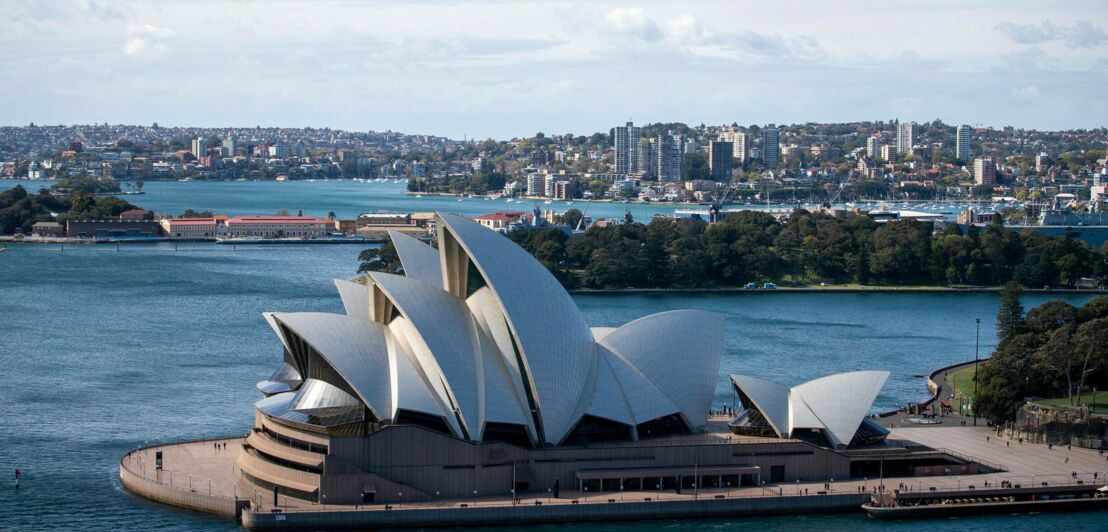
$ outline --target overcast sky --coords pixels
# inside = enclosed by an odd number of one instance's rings
[[[326,126],[356,130],[388,130],[476,138],[604,131],[622,121],[753,124],[894,119],[1055,129],[1102,127],[1108,120],[1108,5],[1105,1],[1051,2],[949,0],[836,2],[809,1],[527,2],[188,1],[0,0],[0,123],[10,125],[102,122],[191,126]]]

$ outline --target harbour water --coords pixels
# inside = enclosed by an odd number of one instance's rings
[[[236,251],[211,244],[184,246],[141,244],[119,249],[85,246],[59,252],[36,246],[12,245],[0,257],[0,398],[0,466],[6,481],[0,494],[0,529],[191,530],[235,529],[235,523],[138,500],[120,488],[116,461],[128,450],[142,444],[244,433],[251,424],[256,381],[268,375],[281,359],[278,341],[259,314],[265,310],[342,312],[331,279],[353,277],[358,249],[350,246],[239,246]],[[974,358],[974,318],[982,317],[981,354],[988,354],[994,343],[995,294],[939,293],[778,293],[575,296],[591,326],[615,326],[645,314],[676,308],[703,308],[724,312],[727,316],[724,354],[716,404],[732,400],[724,375],[737,371],[792,384],[831,372],[867,368],[888,368],[893,374],[876,404],[883,409],[925,396],[923,375],[938,366]],[[730,530],[740,527],[776,530],[918,529],[919,523],[874,524],[859,514],[597,525],[592,530]],[[944,521],[940,526],[952,530],[1105,529],[1103,514],[990,517]],[[24,472],[19,492],[10,484],[15,467]],[[1048,296],[1030,295],[1023,300],[1027,308],[1045,301]],[[1089,296],[1060,296],[1076,305]]]
[[[381,211],[398,212],[426,212],[438,210],[471,216],[498,211],[529,211],[536,208],[561,212],[571,208],[588,209],[586,214],[594,218],[622,219],[628,211],[636,221],[647,221],[656,214],[671,215],[678,209],[706,209],[706,206],[687,205],[598,202],[589,203],[579,199],[572,202],[497,199],[489,201],[483,197],[463,197],[406,194],[406,184],[393,182],[364,182],[349,180],[318,180],[312,181],[220,181],[202,182],[148,181],[143,188],[144,194],[124,197],[132,203],[160,214],[178,215],[186,209],[209,210],[222,214],[272,214],[282,209],[294,213],[301,209],[305,215],[322,217],[333,211],[340,218],[351,218],[361,213]],[[0,180],[0,191],[20,185],[31,192],[52,185],[54,181],[32,180]],[[955,213],[965,206],[935,203],[928,206],[934,211]],[[796,205],[744,205],[748,209],[788,209]],[[909,208],[927,210],[923,205],[917,205]],[[874,208],[876,202],[864,206]],[[817,208],[814,204],[805,208]]]

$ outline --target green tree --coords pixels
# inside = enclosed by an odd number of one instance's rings
[[[360,262],[358,269],[358,273],[371,272],[380,272],[398,274],[403,272],[399,257],[392,242],[390,241],[379,247],[369,248],[360,253],[358,259]]]
[[[1023,332],[1025,327],[1024,309],[1020,300],[1022,289],[1018,282],[1010,281],[1003,286],[1000,295],[1000,302],[997,317],[997,334],[998,342],[1002,344],[1014,336]]]

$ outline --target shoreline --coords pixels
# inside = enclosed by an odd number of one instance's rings
[[[608,289],[579,289],[567,290],[572,295],[613,295],[636,294],[721,294],[738,293],[761,294],[778,292],[779,293],[942,293],[946,294],[963,293],[993,293],[1001,291],[1003,287],[971,287],[917,286],[852,286],[832,285],[821,287],[778,287],[774,289],[747,289],[740,287],[694,288],[630,288]],[[1108,294],[1108,288],[1082,289],[1072,288],[1023,288],[1024,293],[1059,294]]]

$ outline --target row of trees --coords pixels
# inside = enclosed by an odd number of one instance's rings
[[[978,391],[974,407],[978,413],[998,423],[1012,421],[1027,397],[1066,397],[1071,405],[1076,404],[1082,391],[1091,388],[1104,389],[1108,384],[1108,297],[1102,296],[1094,299],[1079,308],[1062,301],[1050,301],[1025,313],[1019,299],[1020,286],[1011,282],[1003,289],[998,317],[998,347],[989,359],[980,366],[978,378]]]
[[[590,228],[583,236],[573,239],[557,228],[519,229],[508,236],[537,257],[569,287],[609,288],[734,287],[750,282],[843,283],[894,285],[953,285],[998,286],[1013,279],[1026,286],[1072,286],[1082,278],[1108,274],[1108,246],[1098,251],[1076,238],[1051,237],[1032,232],[1016,233],[997,223],[982,230],[972,226],[965,232],[955,223],[935,235],[930,224],[911,221],[898,221],[880,224],[861,214],[839,218],[823,213],[798,210],[782,222],[763,212],[740,211],[711,226],[700,219],[655,218],[647,224],[635,222],[628,217],[622,224]]]
[[[0,234],[11,235],[17,232],[29,234],[34,223],[41,221],[63,221],[67,219],[88,218],[106,218],[119,216],[124,211],[137,208],[130,203],[113,196],[97,198],[85,192],[80,192],[70,195],[57,195],[46,189],[42,189],[36,194],[30,194],[21,185],[0,193]],[[59,213],[56,218],[53,213]]]
[[[982,230],[972,226],[965,232],[955,223],[935,235],[930,224],[913,221],[898,221],[880,224],[861,214],[840,218],[821,213],[798,210],[783,221],[758,211],[740,211],[711,226],[700,219],[655,218],[647,224],[637,223],[628,214],[623,223],[592,227],[579,237],[571,237],[560,227],[517,229],[507,235],[543,263],[568,288],[586,287],[596,289],[693,287],[737,287],[749,282],[844,283],[887,285],[952,285],[997,286],[1013,280],[1025,286],[1072,286],[1083,278],[1108,274],[1108,245],[1098,251],[1076,238],[1051,237],[1032,232],[1016,233],[996,223]],[[395,253],[388,247],[368,251],[361,270],[396,270]],[[571,208],[562,219],[573,228],[581,213]]]

